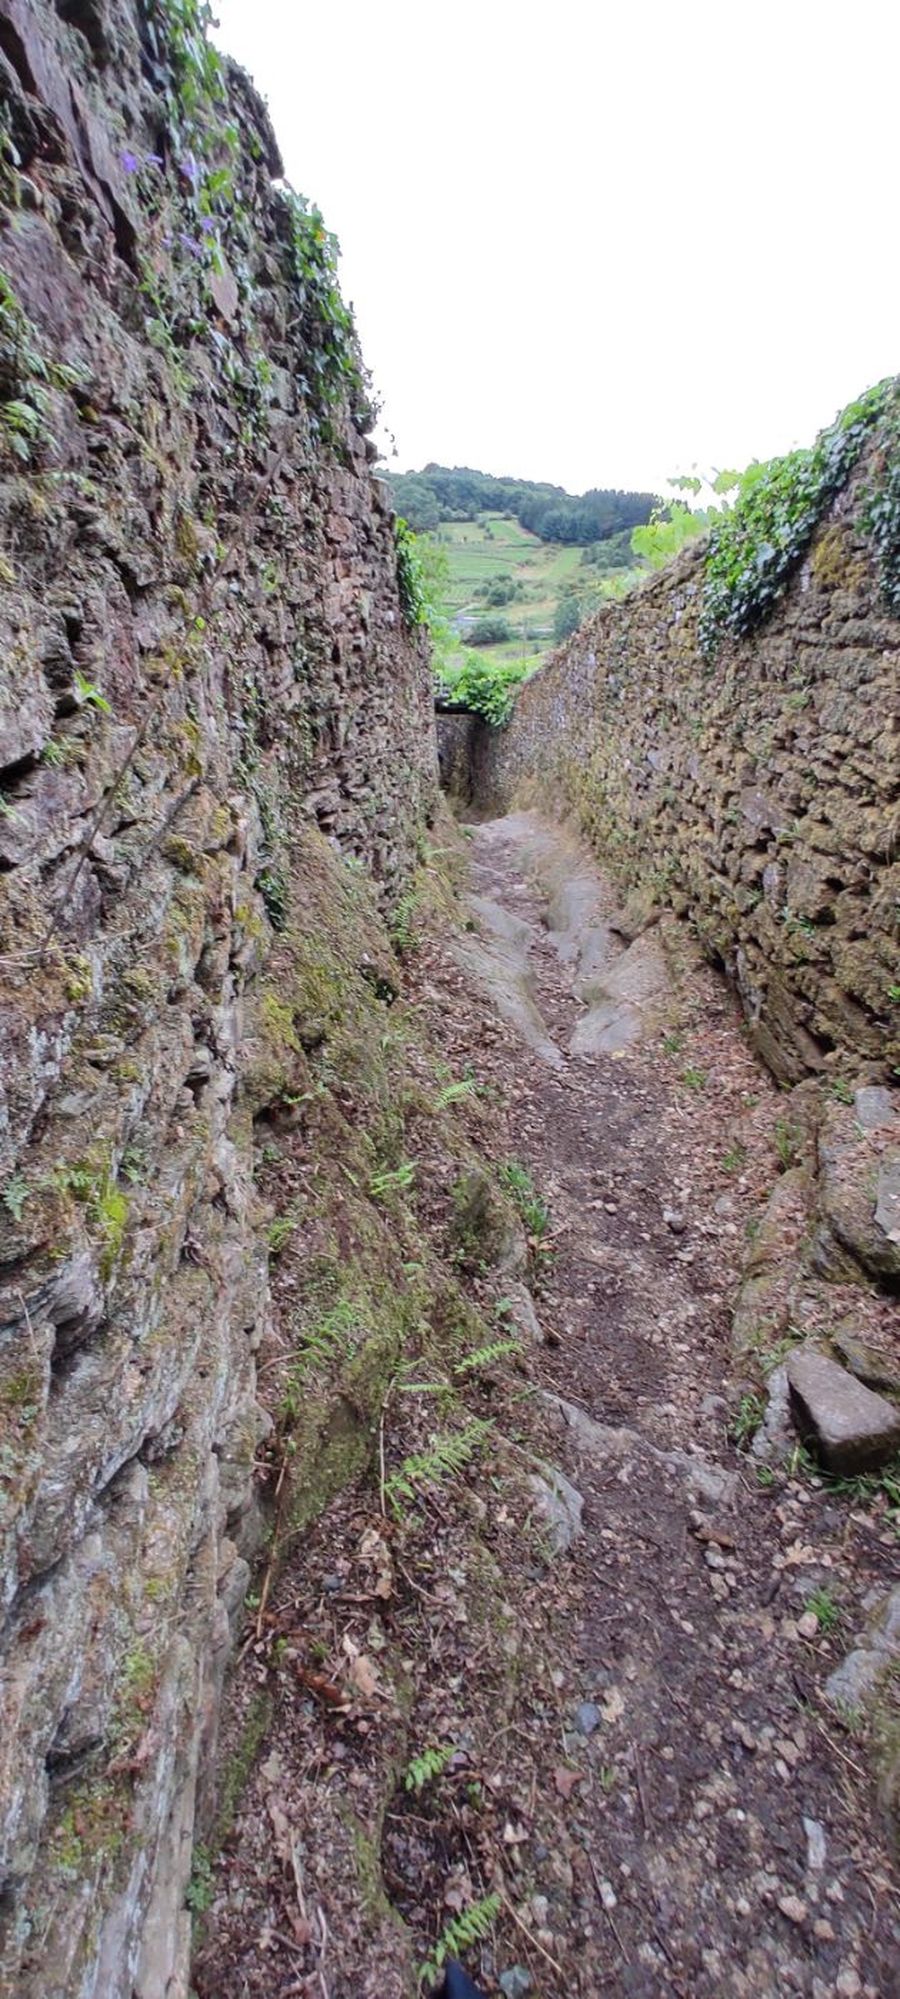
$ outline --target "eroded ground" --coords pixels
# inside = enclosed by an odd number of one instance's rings
[[[452,1924],[485,1933],[457,1952],[491,1997],[612,1994],[880,1999],[900,1988],[897,1882],[860,1717],[829,1702],[823,1686],[898,1567],[888,1494],[828,1491],[799,1464],[758,1464],[739,1448],[747,1382],[734,1376],[729,1334],[748,1230],[785,1162],[777,1096],[749,1053],[729,994],[672,921],[629,937],[608,886],[570,838],[528,814],[471,829],[471,928],[424,941],[412,972],[414,1010],[459,1084],[458,1113],[491,1157],[530,1239],[487,1227],[469,1186],[448,1188],[423,1119],[410,1198],[493,1332],[496,1354],[427,1336],[393,1378],[366,1470],[288,1553],[264,1603],[251,1612],[228,1723],[218,1857],[196,1875],[198,1995],[401,1999]],[[850,1288],[833,1284],[828,1305],[810,1288],[804,1330],[854,1304]],[[867,1330],[890,1340],[887,1303],[867,1300]],[[457,1468],[437,1462],[446,1436],[465,1438]]]

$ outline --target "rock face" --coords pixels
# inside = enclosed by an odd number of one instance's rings
[[[312,972],[299,1013],[284,1003],[298,951],[316,956],[306,885],[319,850],[371,873],[389,902],[407,879],[435,780],[429,680],[422,648],[403,622],[391,516],[370,468],[361,377],[317,223],[272,186],[281,165],[264,110],[244,77],[184,40],[180,14],[128,0],[0,0],[0,59],[4,96],[0,254],[0,870],[0,1587],[5,1612],[0,1750],[0,1988],[36,1995],[150,1996],[184,1989],[184,1891],[198,1786],[207,1782],[228,1639],[260,1528],[253,1468],[264,1425],[255,1398],[255,1354],[268,1317],[267,1250],[254,1177],[254,1133],[285,1087],[283,1054],[322,1038]]]
[[[900,789],[900,730],[897,695],[900,622],[884,613],[872,551],[860,523],[880,446],[878,439],[815,536],[807,561],[756,636],[722,645],[711,667],[701,656],[697,632],[704,554],[697,544],[621,605],[610,605],[588,620],[519,692],[511,722],[501,731],[455,717],[440,723],[442,765],[449,787],[479,812],[502,812],[550,794],[573,808],[608,865],[688,916],[735,980],[759,1051],[781,1081],[795,1082],[818,1067],[835,1046],[882,1067],[887,1080],[900,1060],[900,1013],[895,998],[897,971],[897,800]]]
[[[812,1445],[825,1468],[833,1473],[850,1475],[874,1470],[886,1462],[900,1447],[900,1411],[883,1397],[875,1394],[829,1358],[811,1348],[802,1348],[788,1357],[787,1378],[794,1419],[802,1440]]]
[[[852,1105],[832,1102],[827,1107],[818,1138],[820,1223],[819,1256],[826,1266],[843,1252],[880,1282],[900,1283],[900,1112],[887,1089],[865,1088],[857,1091]]]

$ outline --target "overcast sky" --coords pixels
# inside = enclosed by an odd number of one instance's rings
[[[574,491],[608,484],[661,490],[668,475],[691,466],[735,466],[804,443],[863,387],[900,368],[900,262],[897,230],[900,22],[897,0],[856,0],[852,6],[809,0],[623,0],[615,8],[572,0],[458,0],[438,8],[420,0],[217,0],[220,42],[250,70],[269,103],[291,183],[318,203],[342,247],[342,281],[398,452],[396,470],[436,461],[554,481]]]

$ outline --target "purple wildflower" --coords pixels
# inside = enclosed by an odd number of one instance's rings
[[[202,244],[185,232],[179,232],[178,241],[181,246],[187,253],[196,258],[200,253],[202,248]]]
[[[216,227],[216,223],[214,218],[210,216],[203,216],[200,221],[200,227],[201,231],[205,236],[209,236],[215,233]]]
[[[194,157],[189,155],[179,165],[179,171],[195,190],[201,178],[202,170],[199,164]]]
[[[149,153],[145,155],[145,165],[152,166],[161,169],[164,163],[162,157],[154,153]]]
[[[124,171],[128,174],[133,174],[139,171],[139,161],[136,155],[132,151],[124,150],[120,155],[120,160]]]

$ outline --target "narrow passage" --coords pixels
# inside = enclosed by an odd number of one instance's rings
[[[608,1920],[586,1944],[571,1990],[698,1995],[885,1995],[900,1989],[896,1878],[882,1848],[875,1805],[855,1750],[822,1700],[822,1684],[852,1640],[849,1565],[857,1594],[896,1569],[896,1537],[794,1478],[767,1490],[730,1442],[729,1310],[753,1188],[753,1162],[777,1115],[777,1095],[747,1050],[731,995],[673,926],[665,953],[652,929],[629,946],[616,931],[616,898],[583,849],[535,815],[523,814],[472,828],[472,867],[482,937],[461,952],[531,1046],[518,1068],[513,1121],[516,1148],[550,1201],[556,1250],[539,1309],[551,1341],[538,1370],[556,1405],[561,1463],[584,1498],[583,1530],[571,1553],[584,1582],[574,1726],[586,1732],[591,1782],[577,1788],[572,1811],[590,1867],[573,1870],[569,1919],[573,1944],[593,1887]],[[843,1602],[844,1629],[832,1644],[804,1606]]]
[[[482,1329],[513,1311],[522,1353],[464,1380],[485,1441],[460,1476],[429,1489],[398,1522],[384,1506],[384,1473],[426,1445],[434,1408],[423,1356],[390,1392],[370,1470],[344,1489],[292,1549],[237,1672],[225,1767],[246,1775],[246,1743],[260,1750],[217,1865],[193,1972],[198,1999],[408,1999],[427,1947],[457,1924],[454,1950],[491,1999],[781,1999],[887,1999],[900,1989],[897,1871],[853,1716],[839,1713],[824,1691],[876,1596],[896,1577],[897,1534],[882,1505],[856,1505],[801,1472],[773,1471],[736,1445],[742,1400],[730,1349],[732,1305],[754,1217],[778,1176],[778,1093],[751,1055],[731,993],[676,920],[622,907],[585,848],[567,832],[530,813],[469,827],[468,924],[424,941],[412,975],[412,1009],[453,1076],[478,1080],[481,1126],[498,1176],[513,1172],[546,1212],[527,1270],[469,1265]],[[427,1117],[419,1128],[416,1197],[445,1258],[453,1238],[453,1176]]]

